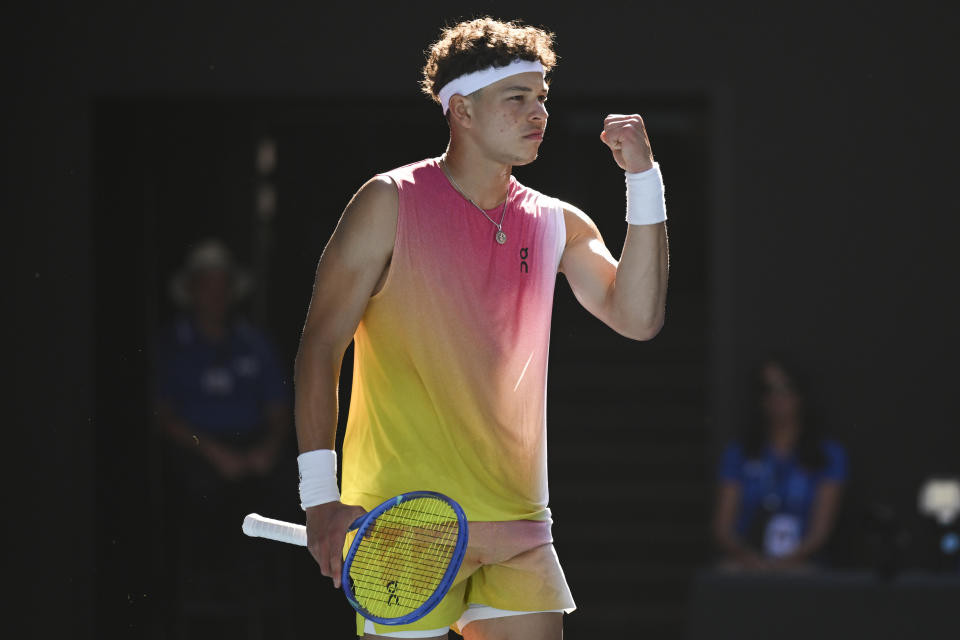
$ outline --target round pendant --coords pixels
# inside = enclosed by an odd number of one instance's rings
[[[501,230],[498,230],[496,234],[496,241],[501,245],[505,244],[507,238],[505,233]]]

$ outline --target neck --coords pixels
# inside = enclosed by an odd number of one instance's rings
[[[465,196],[484,209],[492,209],[502,204],[508,195],[512,166],[492,161],[475,150],[465,145],[457,144],[452,137],[443,158],[444,164]]]
[[[784,419],[771,424],[769,435],[771,445],[776,452],[783,454],[787,454],[793,451],[797,442],[800,431],[800,425],[796,419]]]
[[[218,341],[225,337],[226,333],[226,324],[223,318],[219,316],[198,313],[195,317],[195,322],[200,333],[210,340],[214,341]]]

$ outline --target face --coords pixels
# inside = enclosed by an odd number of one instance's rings
[[[230,299],[231,275],[222,269],[204,269],[193,274],[190,284],[190,291],[195,311],[202,316],[223,318],[229,309]]]
[[[764,390],[763,407],[766,414],[771,421],[777,421],[797,417],[801,402],[791,379],[784,369],[775,363],[769,363],[763,368],[762,375]]]
[[[548,114],[545,105],[548,89],[542,74],[535,72],[527,72],[508,77],[484,88],[469,98],[468,106],[470,111],[469,126],[465,128],[465,134],[493,160],[514,166],[527,164],[536,159],[546,126]]]

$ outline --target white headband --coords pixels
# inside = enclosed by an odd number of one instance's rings
[[[466,96],[507,77],[526,72],[538,72],[544,75],[544,67],[539,60],[532,61],[517,59],[507,65],[500,67],[492,66],[460,76],[447,83],[440,91],[438,96],[444,113],[448,112],[450,98],[454,95]]]

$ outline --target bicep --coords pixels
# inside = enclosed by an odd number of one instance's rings
[[[564,213],[567,232],[567,240],[560,265],[560,270],[566,277],[574,295],[583,307],[602,321],[608,322],[606,303],[616,276],[618,262],[612,255],[604,242],[599,230],[585,213],[569,204],[564,204]]]
[[[318,263],[312,295],[304,328],[304,338],[321,341],[334,348],[345,350],[351,339],[379,280],[391,258],[397,224],[398,195],[394,184],[388,178],[374,178],[363,186],[346,207]]]

